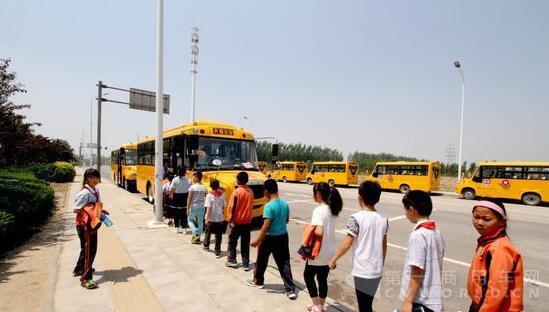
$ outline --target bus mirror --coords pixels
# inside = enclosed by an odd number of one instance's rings
[[[279,153],[279,144],[273,144],[272,147],[272,155],[273,157],[277,157]]]
[[[482,182],[482,178],[480,177],[475,176],[472,178],[473,182],[479,183]]]
[[[373,172],[372,175],[373,177],[377,178],[378,177],[378,173],[377,172]]]

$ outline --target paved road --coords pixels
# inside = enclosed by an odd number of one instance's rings
[[[471,224],[470,212],[473,202],[459,199],[453,196],[440,196],[432,196],[435,209],[433,216],[447,241],[446,258],[444,264],[445,302],[447,311],[466,311],[469,303],[465,288],[468,268],[476,243],[477,234]],[[549,311],[542,298],[549,296],[549,270],[544,264],[549,261],[549,255],[546,251],[549,217],[549,207],[530,207],[514,204],[506,204],[510,218],[509,233],[516,246],[523,255],[529,280],[525,288],[525,311]],[[389,242],[390,246],[381,287],[376,296],[374,307],[377,311],[390,311],[401,306],[398,296],[400,286],[400,280],[408,237],[413,225],[405,218],[401,202],[402,194],[384,192],[377,208],[390,219]],[[302,275],[304,264],[295,252],[300,243],[302,224],[309,221],[315,204],[312,199],[312,187],[305,184],[280,183],[281,195],[291,204],[291,219],[289,230],[294,278],[303,287],[303,279]],[[350,271],[350,259],[347,254],[338,264],[338,269],[331,271],[329,297],[346,306],[355,306],[355,298]],[[337,229],[343,229],[346,221],[350,215],[359,209],[356,199],[357,193],[356,188],[339,188],[344,200],[344,209],[339,217]],[[338,244],[344,236],[339,230]],[[103,173],[105,177],[110,177],[106,167]]]

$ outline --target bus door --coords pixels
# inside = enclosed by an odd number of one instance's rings
[[[356,183],[358,174],[358,165],[354,164],[349,164],[347,172],[348,178],[352,183]]]
[[[117,167],[117,183],[119,186],[123,185],[123,166],[125,163],[125,150],[124,148],[120,148],[119,157],[118,156]]]
[[[431,190],[438,190],[440,185],[440,179],[439,181],[441,171],[441,167],[436,164],[433,164],[431,167],[432,172],[430,174],[430,186]]]

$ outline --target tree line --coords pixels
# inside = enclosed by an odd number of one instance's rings
[[[272,144],[268,142],[258,142],[257,147],[258,160],[267,162],[278,161],[306,161],[309,167],[313,161],[343,161],[343,154],[339,150],[331,148],[325,147],[301,144],[302,143],[292,144],[279,143],[279,154],[276,159],[272,157]],[[397,161],[425,161],[424,159],[420,159],[413,157],[396,155],[389,153],[368,153],[356,151],[348,155],[347,160],[358,162],[361,173],[369,173],[374,169],[376,162]],[[442,175],[447,176],[457,176],[458,167],[457,163],[448,164],[443,162],[441,166]],[[477,164],[473,163],[469,163],[465,161],[462,166],[462,170],[466,175],[471,174]]]
[[[20,166],[39,163],[51,163],[57,161],[72,161],[75,159],[73,151],[68,142],[64,140],[50,138],[34,133],[34,127],[40,126],[40,123],[27,122],[25,117],[20,111],[31,107],[27,104],[21,105],[15,104],[11,99],[14,95],[27,92],[23,84],[16,81],[16,73],[10,70],[10,66],[11,60],[0,58],[0,166]]]

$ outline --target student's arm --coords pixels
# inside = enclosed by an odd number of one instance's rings
[[[424,270],[414,265],[411,265],[411,275],[410,280],[406,294],[403,304],[401,308],[401,312],[412,312],[413,303],[419,291],[422,282],[424,277]]]
[[[337,262],[351,247],[353,243],[354,239],[353,235],[347,234],[344,240],[341,244],[339,248],[336,252],[331,260],[330,260],[328,266],[329,264],[330,269],[335,269],[337,266]]]
[[[235,208],[237,204],[237,198],[235,193],[234,192],[231,196],[229,204],[227,210],[228,208],[227,217],[227,222],[230,223],[232,222],[232,216]]]
[[[272,223],[272,219],[271,218],[268,218],[264,219],[263,225],[258,236],[251,244],[252,247],[257,247],[264,238],[266,235]]]
[[[191,207],[192,199],[193,195],[193,191],[191,189],[188,194],[187,203],[187,214],[189,214]]]
[[[384,235],[383,242],[383,264],[385,264],[387,249],[387,235]]]

